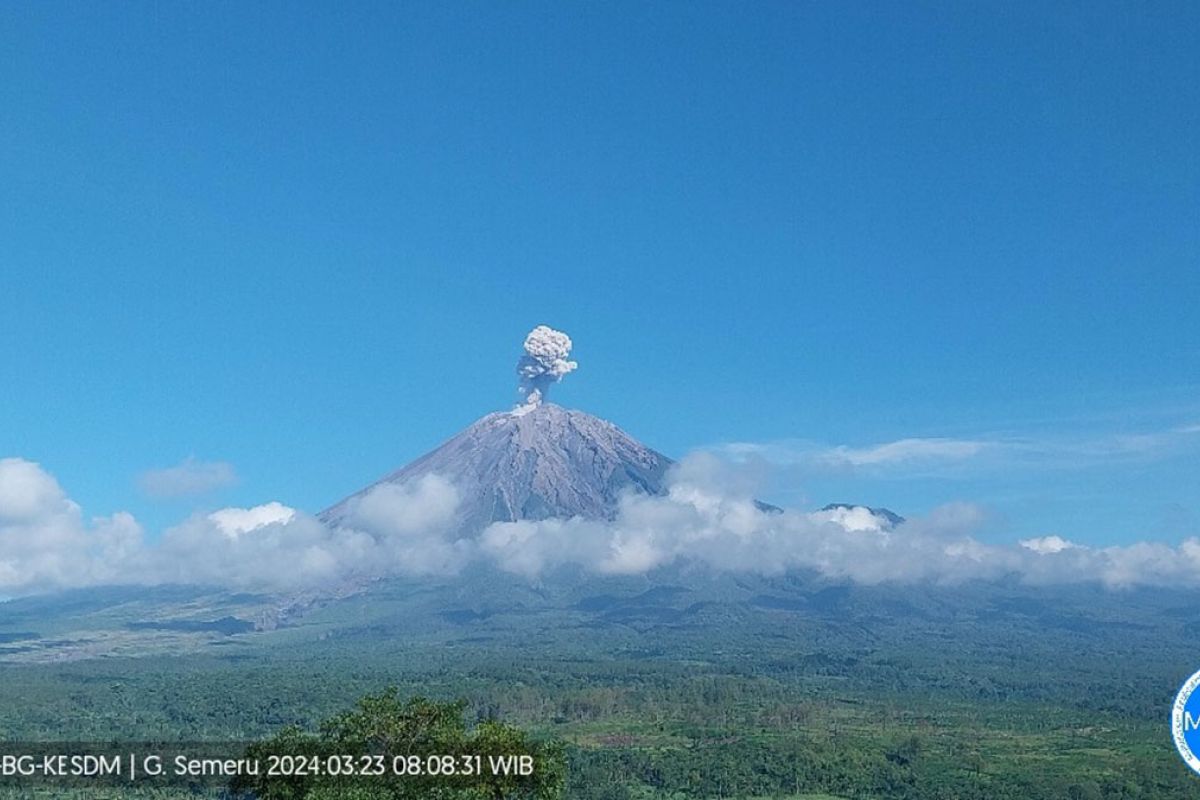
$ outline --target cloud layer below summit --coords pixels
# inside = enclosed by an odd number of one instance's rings
[[[578,565],[597,574],[628,576],[679,563],[697,563],[719,570],[773,574],[791,570],[811,570],[826,576],[866,583],[923,581],[949,584],[1014,576],[1030,585],[1096,581],[1111,587],[1200,585],[1200,541],[1191,538],[1176,546],[1149,542],[1095,549],[1050,534],[1004,546],[983,543],[978,537],[987,515],[973,504],[951,504],[892,529],[867,513],[764,512],[753,502],[753,482],[731,473],[729,463],[701,453],[683,460],[674,472],[666,497],[628,495],[612,521],[554,520],[496,523],[474,536],[465,535],[456,527],[457,489],[433,475],[409,486],[386,485],[360,498],[347,519],[335,528],[279,503],[196,514],[151,539],[127,512],[89,519],[52,476],[38,465],[21,459],[0,459],[0,594],[13,595],[62,588],[114,584],[206,584],[267,591],[322,587],[349,579],[395,575],[453,575],[474,562],[533,578],[562,565]]]

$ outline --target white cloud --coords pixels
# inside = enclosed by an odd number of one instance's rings
[[[460,537],[456,529],[457,513],[460,497],[455,487],[437,475],[426,475],[413,484],[401,486],[386,484],[377,487],[351,504],[348,514],[334,534],[347,532],[368,534],[374,543],[373,559],[365,571],[373,575],[394,574],[419,575],[456,573],[469,561],[473,550],[473,541]]]
[[[1026,549],[1041,554],[1052,554],[1059,553],[1068,549],[1077,547],[1079,546],[1070,541],[1055,535],[1041,537],[1022,540],[1018,543]]]
[[[79,586],[120,581],[125,564],[134,564],[141,549],[142,531],[132,516],[125,513],[85,521],[79,506],[70,500],[54,478],[35,463],[15,458],[0,459],[0,593],[11,594],[67,586]]]
[[[384,485],[356,500],[340,526],[331,528],[315,518],[276,502],[194,515],[150,545],[135,519],[126,513],[87,520],[50,474],[34,463],[17,459],[0,459],[0,596],[99,584],[194,583],[273,591],[338,586],[339,582],[395,575],[450,575],[477,561],[532,578],[561,565],[574,564],[598,574],[640,574],[671,564],[700,563],[715,569],[770,574],[800,569],[864,583],[928,581],[946,583],[1014,577],[1035,584],[1095,581],[1114,588],[1138,585],[1200,585],[1200,540],[1190,538],[1178,546],[1149,542],[1095,549],[1051,535],[1007,545],[986,544],[975,536],[987,517],[977,505],[952,504],[889,529],[865,508],[849,508],[832,512],[764,511],[754,501],[754,486],[708,454],[685,459],[673,472],[667,496],[626,495],[613,521],[570,519],[492,524],[476,538],[458,533],[459,493],[450,483],[433,475],[407,486]]]
[[[831,509],[809,513],[809,518],[819,522],[831,522],[849,531],[872,531],[881,532],[886,530],[892,526],[888,520],[873,512],[868,508],[860,506],[846,507],[839,506]]]
[[[806,569],[867,583],[926,580],[953,582],[972,578],[998,577],[1010,569],[1006,559],[991,558],[994,550],[969,536],[983,516],[977,508],[962,505],[946,506],[923,520],[910,522],[889,533],[880,526],[863,524],[870,511],[851,509],[845,517],[848,527],[828,512],[762,511],[749,494],[725,493],[708,488],[709,481],[684,479],[704,470],[686,459],[667,497],[625,496],[616,519],[609,524],[576,519],[492,524],[484,533],[480,543],[482,553],[507,571],[530,575],[567,563],[578,564],[598,574],[638,574],[673,563],[699,562],[720,570],[778,574],[789,570]]]
[[[208,520],[214,524],[219,531],[228,537],[235,538],[241,534],[272,524],[286,524],[295,517],[296,510],[275,501],[252,508],[227,508],[219,510],[208,515]]]
[[[710,458],[684,460],[667,497],[627,496],[615,520],[609,523],[579,520],[497,523],[487,528],[480,541],[480,552],[504,570],[532,576],[562,564],[577,564],[599,574],[639,574],[672,563],[699,562],[716,569],[774,574],[792,570],[812,570],[828,576],[864,583],[928,581],[947,584],[1014,576],[1031,584],[1099,582],[1111,587],[1138,585],[1200,585],[1200,540],[1189,539],[1177,547],[1154,542],[1095,549],[1052,536],[1024,540],[1016,545],[992,545],[975,538],[987,516],[980,507],[965,503],[950,504],[888,530],[870,510],[860,507],[808,513],[791,510],[772,512],[761,510],[746,492],[727,492],[703,475],[715,462]]]
[[[848,467],[881,466],[919,462],[950,462],[967,460],[995,447],[997,443],[981,440],[944,438],[940,437],[924,438],[913,437],[878,444],[854,447],[845,445],[829,446],[798,440],[787,440],[763,443],[739,442],[724,444],[712,449],[742,461],[757,459],[783,465],[806,465],[822,467]]]
[[[11,524],[40,519],[50,515],[78,513],[78,509],[70,502],[54,478],[42,470],[38,464],[15,458],[0,459],[0,521]]]
[[[960,461],[976,456],[990,445],[980,441],[943,438],[908,438],[864,448],[834,447],[823,454],[824,459],[833,463],[843,462],[853,466],[881,465],[919,461]]]
[[[1132,433],[1124,432],[1075,436],[1042,436],[992,435],[967,438],[912,437],[861,446],[839,445],[833,446],[798,440],[785,440],[765,443],[737,442],[718,445],[713,450],[743,463],[763,462],[784,467],[798,467],[814,472],[826,472],[831,469],[869,470],[875,473],[924,473],[932,470],[1006,468],[1078,468],[1092,465],[1149,461],[1168,457],[1200,446],[1200,425],[1190,424],[1166,429]]]
[[[275,508],[259,507],[255,509],[235,509],[239,513],[230,516],[254,527],[229,527],[229,522],[214,519],[217,515],[198,515],[166,531],[151,555],[145,582],[208,584],[260,590],[282,590],[334,584],[350,575],[361,562],[360,553],[368,546],[363,537],[349,534],[339,537],[315,519],[301,514],[279,514]]]
[[[347,525],[376,531],[399,538],[421,537],[430,530],[443,530],[452,523],[459,501],[458,493],[449,482],[436,475],[426,475],[415,483],[405,485],[381,484],[350,504],[347,514]]]
[[[394,575],[453,574],[469,561],[470,542],[460,541],[453,531],[459,496],[446,480],[429,475],[411,486],[382,485],[354,501],[343,524],[331,528],[317,519],[276,502],[248,509],[231,508],[195,517],[167,531],[154,555],[150,572],[158,582],[205,583],[274,590],[337,586],[340,582]]]
[[[398,574],[419,575],[454,573],[469,561],[474,543],[458,539],[454,531],[458,496],[453,486],[434,476],[407,487],[383,486],[359,499],[343,526],[334,529],[305,514],[275,501],[251,508],[226,508],[207,514],[198,514],[167,530],[158,542],[148,544],[136,519],[124,512],[86,522],[78,505],[71,501],[54,478],[37,464],[19,459],[0,459],[0,596],[91,585],[182,583],[221,585],[262,590],[286,590],[337,585],[341,581]]]
[[[139,478],[139,487],[149,496],[163,498],[172,498],[205,494],[236,483],[237,475],[232,465],[224,462],[202,462],[190,457],[175,466],[145,472]]]

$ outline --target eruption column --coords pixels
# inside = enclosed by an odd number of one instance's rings
[[[516,408],[514,413],[523,414],[537,407],[545,398],[550,386],[578,367],[576,362],[568,360],[572,346],[571,338],[566,334],[544,325],[539,325],[528,334],[524,342],[525,353],[519,360],[516,367],[519,380],[519,391],[524,397],[524,403]]]

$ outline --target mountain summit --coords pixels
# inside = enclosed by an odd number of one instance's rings
[[[485,416],[431,452],[319,514],[325,523],[336,524],[351,514],[355,500],[384,484],[406,484],[435,473],[455,485],[461,496],[460,512],[462,531],[474,534],[493,522],[578,517],[609,520],[616,514],[618,497],[626,489],[659,496],[666,493],[665,475],[673,460],[635,440],[612,423],[586,413],[545,402],[513,412],[497,412]]]

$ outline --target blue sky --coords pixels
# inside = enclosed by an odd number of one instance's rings
[[[0,455],[38,460],[90,514],[130,509],[153,530],[201,508],[276,500],[315,511],[431,447],[480,415],[516,402],[513,366],[524,333],[541,322],[570,332],[581,368],[554,391],[554,400],[605,416],[668,454],[740,442],[775,464],[769,495],[804,505],[851,499],[914,513],[962,499],[990,508],[995,538],[1055,533],[1094,544],[1200,534],[1200,321],[1200,10],[1192,4],[526,3],[5,4],[0,14]],[[166,500],[148,495],[138,476],[188,459],[228,464],[237,480],[210,494]],[[907,438],[977,443],[977,448],[885,449],[883,460],[860,453]]]

